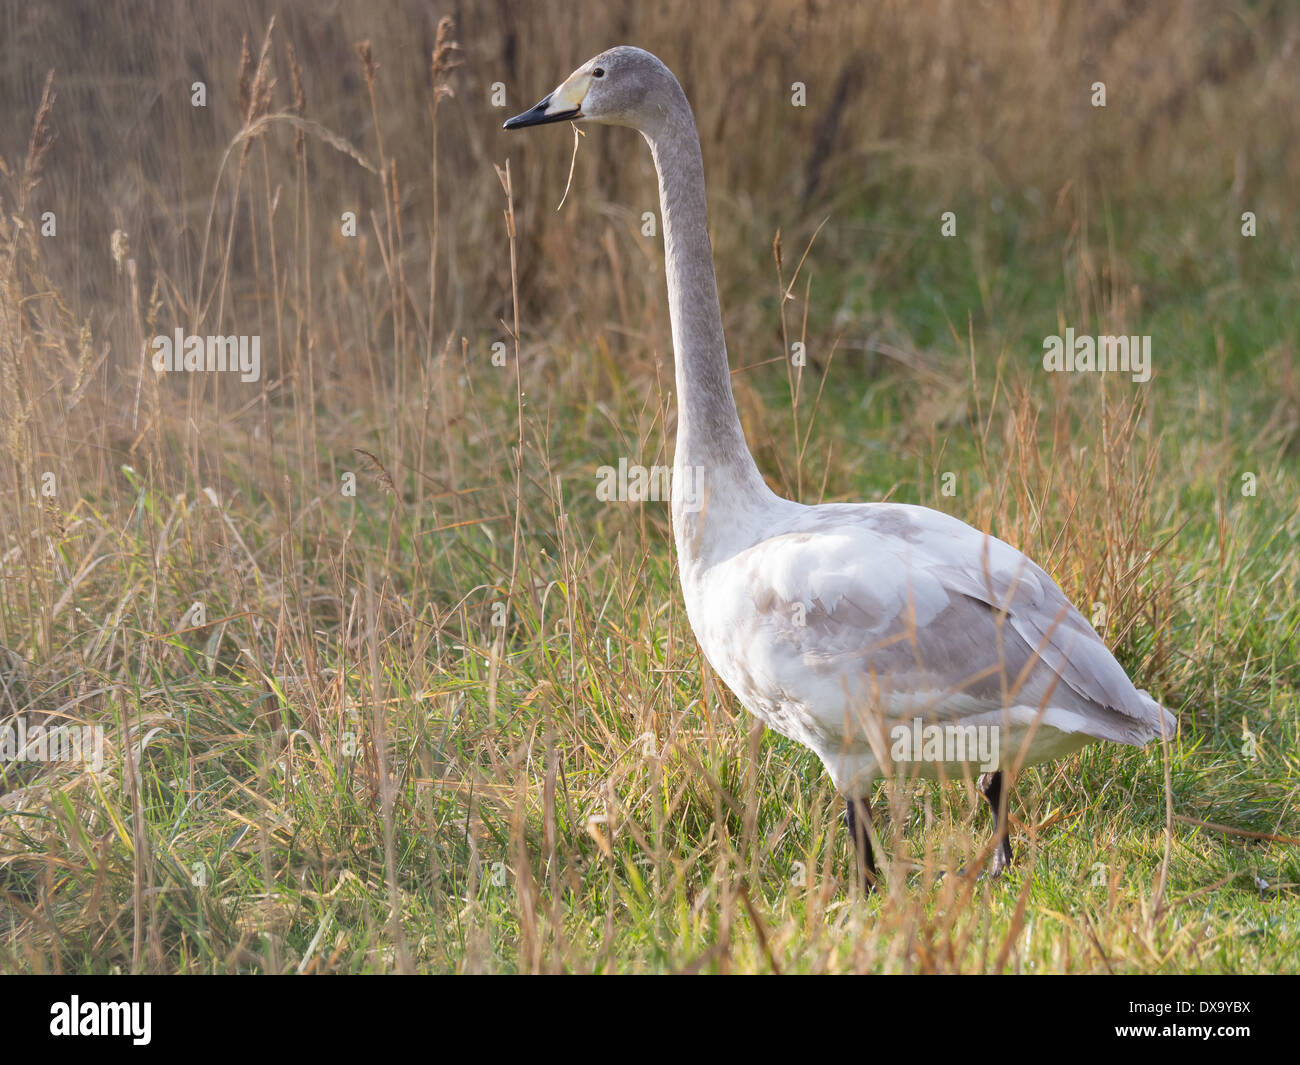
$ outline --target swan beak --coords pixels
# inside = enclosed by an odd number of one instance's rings
[[[582,118],[581,105],[587,93],[591,78],[590,73],[580,70],[572,75],[561,85],[530,109],[506,121],[502,128],[510,130]]]

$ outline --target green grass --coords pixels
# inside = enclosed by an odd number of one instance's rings
[[[810,752],[757,726],[701,660],[679,594],[666,503],[602,504],[594,493],[599,465],[671,462],[671,354],[654,245],[598,197],[594,143],[621,131],[591,130],[564,214],[550,168],[511,166],[515,201],[547,205],[517,217],[521,291],[512,293],[500,187],[472,186],[476,240],[463,239],[469,211],[433,226],[406,198],[355,253],[303,233],[334,208],[334,149],[261,139],[223,187],[203,295],[228,271],[233,306],[285,352],[256,396],[95,361],[104,337],[121,351],[202,303],[178,261],[203,228],[191,218],[140,260],[140,282],[85,256],[111,300],[87,325],[76,280],[36,238],[38,192],[16,167],[0,188],[0,347],[6,456],[0,505],[0,717],[102,725],[108,757],[101,773],[62,764],[0,766],[0,970],[27,972],[734,971],[841,972],[1295,972],[1300,951],[1300,385],[1296,231],[1270,222],[1245,240],[1211,171],[1145,178],[1136,148],[1105,175],[1051,186],[1042,171],[961,183],[910,144],[878,158],[858,185],[852,151],[824,178],[825,202],[796,206],[776,176],[747,189],[711,136],[703,120],[737,401],[758,463],[776,489],[807,501],[886,498],[938,507],[1006,538],[1043,564],[1101,632],[1131,676],[1177,713],[1180,732],[1165,749],[1100,746],[1023,772],[1012,794],[1014,868],[997,883],[976,876],[989,854],[989,816],[967,783],[883,785],[875,799],[885,850],[883,890],[859,899],[838,798]],[[1042,339],[1067,324],[1082,332],[1151,334],[1155,373],[1150,383],[1041,373]],[[1262,220],[1286,215],[1287,162],[1256,176]],[[374,130],[405,119],[380,106],[347,135],[384,168]],[[490,362],[519,301],[520,359]],[[810,361],[795,391],[781,337],[806,340]],[[638,205],[646,175],[632,167],[614,184]],[[496,113],[468,102],[455,115],[481,125]],[[1166,136],[1195,146],[1194,114]],[[938,236],[942,211],[957,212],[958,237]],[[440,132],[441,152],[455,152],[464,126]],[[38,495],[44,471],[57,472],[55,495]],[[779,283],[769,248],[783,229]]]

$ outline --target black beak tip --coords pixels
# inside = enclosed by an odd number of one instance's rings
[[[550,94],[528,110],[505,121],[502,128],[506,130],[511,130],[575,119],[581,117],[580,109],[549,115],[545,113],[551,102]]]
[[[545,110],[550,105],[551,95],[549,94],[531,108],[507,120],[503,125],[503,129],[508,130],[523,128],[540,123],[545,117]]]

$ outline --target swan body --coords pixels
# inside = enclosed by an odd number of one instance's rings
[[[771,727],[815,751],[842,793],[860,793],[887,768],[924,777],[961,776],[968,761],[921,760],[907,766],[887,765],[890,731],[919,717],[927,723],[998,727],[1002,752],[1024,753],[1026,764],[1061,757],[1098,738],[1140,746],[1165,731],[1172,736],[1175,720],[1132,683],[1098,636],[1045,572],[1016,549],[944,513],[917,506],[883,503],[803,506],[775,498],[726,538],[715,559],[681,567],[689,619],[707,659],[745,706]]]
[[[693,115],[679,84],[661,60],[640,49],[621,46],[592,58],[533,108],[506,123],[507,130],[571,119],[635,127],[648,142],[659,177],[678,404],[672,518],[684,599],[691,625],[708,662],[746,708],[773,729],[815,751],[847,803],[847,819],[868,885],[874,880],[867,799],[876,778],[897,771],[924,777],[962,776],[977,760],[969,749],[897,762],[895,739],[914,722],[996,730],[1001,762],[980,780],[1002,835],[993,872],[1010,862],[1001,769],[1064,756],[1097,739],[1139,746],[1176,730],[1176,718],[1133,684],[1093,629],[1045,572],[1012,546],[939,511],[893,503],[803,505],[778,497],[765,484],[746,445],[732,394],[707,223],[702,159]]]

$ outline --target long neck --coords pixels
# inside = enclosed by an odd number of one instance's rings
[[[734,513],[770,496],[746,444],[734,401],[708,229],[703,167],[698,133],[684,94],[677,88],[673,101],[654,130],[645,132],[658,173],[666,260],[666,275],[674,350],[678,411],[674,470],[673,517],[679,553],[683,558],[707,556],[716,538],[707,531],[739,516]]]

